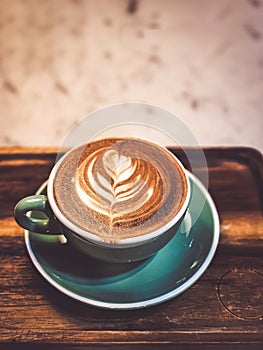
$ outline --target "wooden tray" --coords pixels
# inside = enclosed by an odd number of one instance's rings
[[[0,287],[0,349],[26,348],[63,349],[84,347],[94,349],[122,348],[127,349],[167,349],[189,349],[261,349],[263,344],[263,331],[262,327],[263,311],[262,292],[263,288],[263,262],[262,257],[263,239],[263,169],[262,154],[252,148],[213,148],[205,149],[209,171],[209,189],[218,209],[221,222],[221,235],[218,249],[214,259],[204,275],[186,292],[172,300],[148,309],[127,311],[114,311],[98,309],[73,300],[57,291],[44,280],[32,265],[25,248],[23,230],[14,222],[13,209],[17,201],[27,195],[34,194],[43,181],[47,179],[56,157],[56,150],[45,148],[0,148],[0,258],[1,264]],[[186,165],[182,152],[172,149]]]

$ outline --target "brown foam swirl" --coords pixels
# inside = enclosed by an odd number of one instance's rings
[[[163,196],[163,185],[161,176],[158,170],[148,161],[140,157],[129,156],[129,152],[125,151],[122,143],[118,143],[110,147],[101,148],[87,157],[83,159],[79,165],[75,179],[75,184],[76,192],[79,198],[89,211],[97,218],[111,227],[123,227],[127,228],[135,226],[149,219],[158,209],[161,204]]]

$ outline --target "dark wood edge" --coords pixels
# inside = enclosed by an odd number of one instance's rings
[[[41,343],[29,342],[24,344],[22,343],[0,343],[0,349],[17,350],[36,350],[34,349],[43,350],[79,350],[83,349],[106,350],[110,349],[119,350],[152,350],[156,349],[179,350],[219,350],[217,349],[226,350],[262,350],[262,343],[206,343],[184,344],[177,344],[179,343],[169,344],[140,343],[134,344],[115,344],[117,343],[100,344],[88,343],[76,345],[70,344],[45,343]]]
[[[242,163],[249,167],[254,177],[257,186],[261,204],[262,214],[263,212],[263,185],[262,187],[263,181],[263,154],[258,150],[254,148],[250,147],[232,147],[230,148],[220,148],[216,149],[217,153],[222,157],[228,158],[228,159],[236,161],[238,159]],[[213,148],[209,148],[204,150],[207,155],[213,151]]]
[[[54,147],[52,146],[45,147],[39,146],[34,147],[32,146],[10,146],[12,147],[4,146],[0,146],[0,154],[23,154],[27,153],[32,154],[53,154],[58,152],[59,148],[55,146]]]

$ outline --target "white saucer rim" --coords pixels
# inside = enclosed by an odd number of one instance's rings
[[[199,179],[189,172],[187,172],[189,176],[195,184],[197,184],[208,202],[212,213],[214,225],[214,233],[212,243],[209,252],[201,266],[198,269],[189,279],[180,286],[167,293],[160,296],[138,302],[116,303],[101,301],[78,295],[79,294],[73,292],[62,286],[51,277],[44,269],[39,262],[32,249],[29,238],[29,231],[24,229],[24,235],[26,247],[29,255],[34,265],[38,271],[51,285],[64,294],[74,299],[89,305],[92,305],[97,307],[106,309],[123,310],[140,309],[156,305],[169,300],[181,294],[192,286],[204,273],[210,264],[215,254],[218,245],[220,233],[220,223],[217,209],[211,196]],[[36,194],[39,194],[45,188],[47,181],[41,185]]]

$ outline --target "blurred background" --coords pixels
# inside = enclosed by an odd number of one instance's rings
[[[0,146],[17,145],[21,146],[34,145],[56,146],[60,144],[74,123],[95,110],[112,104],[126,102],[143,102],[159,106],[175,114],[191,129],[201,145],[248,145],[263,150],[263,0],[223,0],[219,1],[201,0],[95,0],[0,0]]]

